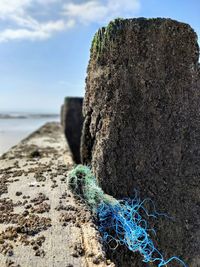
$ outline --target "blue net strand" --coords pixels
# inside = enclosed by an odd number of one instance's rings
[[[148,221],[151,217],[156,218],[159,216],[164,216],[171,219],[167,214],[157,212],[154,204],[151,199],[147,198],[142,201],[139,198],[135,190],[135,199],[130,199],[118,200],[109,195],[105,194],[98,184],[97,180],[88,166],[79,165],[71,171],[68,176],[68,186],[73,192],[83,198],[93,213],[98,219],[98,226],[102,236],[103,241],[110,245],[114,243],[115,244],[114,249],[119,245],[123,245],[133,252],[138,252],[143,258],[143,262],[148,263],[156,263],[158,267],[166,266],[170,262],[175,261],[181,264],[181,266],[187,267],[185,263],[180,259],[178,257],[174,256],[167,260],[165,260],[161,252],[155,247],[150,234],[156,235],[156,231],[150,227]],[[147,203],[149,207],[147,210],[146,205]],[[149,210],[153,210],[150,213]]]
[[[171,257],[169,260],[165,261],[161,253],[156,249],[152,240],[149,233],[153,229],[149,229],[147,221],[140,215],[140,210],[146,211],[142,203],[124,200],[124,201],[120,200],[118,205],[111,205],[103,203],[103,202],[98,206],[97,211],[99,223],[99,230],[102,235],[103,241],[109,244],[113,240],[118,244],[126,246],[130,250],[134,252],[139,252],[143,258],[143,262],[149,263],[150,262],[158,262],[158,267],[164,266],[173,260],[180,262],[184,267],[186,267],[185,263],[177,257]],[[155,216],[154,214],[150,214],[150,216]]]

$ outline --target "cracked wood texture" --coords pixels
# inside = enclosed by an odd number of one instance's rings
[[[162,217],[150,224],[157,230],[157,237],[153,236],[157,248],[161,250],[165,258],[175,255],[183,259],[189,266],[194,267],[200,266],[200,103],[200,87],[198,83],[198,63],[199,51],[196,34],[189,25],[169,19],[148,19],[141,18],[124,20],[118,19],[112,22],[105,28],[100,29],[95,36],[91,48],[91,54],[86,82],[86,91],[83,109],[85,119],[83,128],[81,152],[83,163],[90,164],[104,191],[118,198],[135,195],[134,188],[142,199],[151,198],[155,204],[157,210],[169,214],[173,219]],[[112,253],[111,254],[117,266],[147,266],[141,263],[141,259],[132,253],[127,257],[127,253]],[[170,266],[180,266],[174,262]]]
[[[0,157],[0,267],[73,267],[114,266],[111,262],[107,261],[104,254],[97,229],[91,217],[90,213],[82,203],[74,198],[67,188],[66,183],[67,172],[73,167],[73,162],[60,125],[56,123],[49,123],[44,126]]]

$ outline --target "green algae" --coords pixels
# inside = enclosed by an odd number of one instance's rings
[[[86,166],[81,165],[77,165],[68,175],[68,186],[71,191],[76,195],[78,196],[82,196],[82,197],[90,207],[95,214],[95,212],[97,207],[101,202],[108,203],[117,203],[117,201],[113,197],[106,194],[104,192],[100,187],[96,178],[92,173],[92,171]]]
[[[110,46],[111,46],[117,34],[122,28],[125,20],[121,18],[116,18],[116,19],[110,22],[107,27],[103,27],[96,32],[92,41],[91,52],[94,56],[95,55],[98,59],[102,53]]]

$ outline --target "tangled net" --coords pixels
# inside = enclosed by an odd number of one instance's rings
[[[91,209],[94,215],[98,218],[99,226],[99,230],[102,235],[103,241],[109,244],[114,241],[118,244],[125,245],[130,250],[134,252],[139,252],[143,258],[143,262],[156,262],[159,267],[166,265],[173,260],[179,262],[182,266],[186,267],[186,264],[182,260],[175,256],[174,256],[167,260],[164,259],[163,256],[159,250],[155,248],[154,244],[150,236],[150,231],[155,232],[154,229],[150,229],[144,215],[156,217],[159,215],[156,211],[150,215],[144,206],[144,204],[148,199],[141,201],[137,196],[133,199],[118,200],[109,195],[105,194],[98,184],[97,180],[88,167],[83,165],[79,165],[71,171],[68,176],[68,186],[73,192],[83,198]]]

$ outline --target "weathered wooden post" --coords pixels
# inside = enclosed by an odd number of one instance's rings
[[[148,19],[141,18],[125,20],[117,19],[101,30],[95,35],[91,49],[83,111],[85,119],[83,129],[81,154],[83,163],[91,164],[93,171],[105,192],[117,197],[134,196],[134,188],[139,192],[141,199],[150,198],[154,201],[157,209],[171,215],[173,219],[161,217],[155,225],[157,232],[156,241],[166,258],[175,254],[183,259],[190,266],[200,266],[200,89],[197,84],[199,51],[197,41],[197,36],[189,25],[168,19]],[[119,266],[141,266],[137,259],[129,258],[125,260],[115,255]]]
[[[82,107],[83,98],[79,97],[66,97],[65,100],[64,105],[62,105],[61,110],[61,123],[63,127],[65,136],[68,142],[75,163],[80,163],[80,143],[82,127],[83,122]]]

